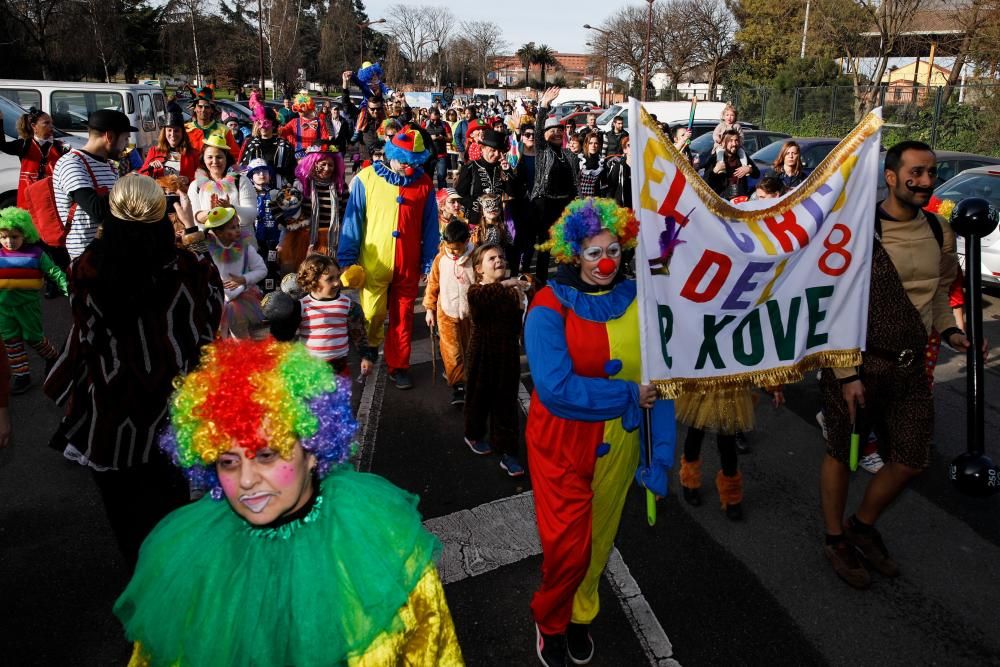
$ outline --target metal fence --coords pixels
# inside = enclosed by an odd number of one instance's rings
[[[884,119],[883,144],[890,145],[904,139],[922,140],[938,149],[963,151],[1000,156],[1000,84],[983,84],[956,86],[946,100],[944,87],[917,86],[894,84],[881,86],[872,91],[868,88],[857,89],[852,86],[807,87],[782,90],[772,88],[747,88],[722,91],[712,99],[730,102],[738,109],[740,119],[763,128],[799,136],[844,136],[856,123],[865,101],[873,97],[874,106],[882,106]],[[682,100],[688,97],[674,90],[662,92],[658,100]]]

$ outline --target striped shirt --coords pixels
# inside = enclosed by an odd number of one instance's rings
[[[53,174],[53,186],[58,214],[64,225],[73,202],[72,193],[83,188],[104,188],[109,191],[114,185],[118,177],[116,170],[108,163],[81,151],[75,150],[58,159]],[[91,219],[89,214],[78,206],[74,213],[66,241],[66,247],[71,259],[79,256],[94,238],[101,221]],[[86,160],[97,181],[96,184],[82,161]]]
[[[301,300],[302,318],[298,333],[300,341],[303,342],[312,355],[325,360],[342,358],[348,355],[349,345],[348,319],[352,301],[346,296],[342,295],[335,299],[323,300],[307,295]]]

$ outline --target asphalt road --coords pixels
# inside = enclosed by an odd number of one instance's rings
[[[592,630],[598,649],[592,665],[1000,665],[1000,589],[995,572],[1000,558],[1000,496],[978,501],[958,494],[946,481],[946,463],[965,448],[965,361],[945,350],[937,377],[935,462],[885,515],[879,527],[904,573],[896,581],[877,578],[869,591],[853,591],[835,577],[823,556],[817,474],[824,446],[814,418],[819,403],[816,383],[808,380],[787,388],[788,407],[779,410],[760,404],[752,454],[740,458],[745,482],[746,521],[731,524],[720,511],[711,478],[718,466],[713,445],[705,443],[705,505],[692,509],[673,494],[660,503],[658,525],[646,526],[643,495],[635,488],[629,497],[611,568],[601,586],[602,611]],[[500,470],[496,457],[476,457],[462,443],[462,413],[447,404],[449,393],[441,377],[434,378],[426,329],[418,312],[413,373],[417,389],[403,393],[386,383],[383,369],[355,399],[367,421],[358,464],[419,495],[426,522],[445,542],[440,569],[468,665],[534,665],[534,635],[527,603],[540,575],[537,536],[533,533],[530,477],[512,481]],[[109,609],[127,579],[89,472],[46,446],[60,412],[37,388],[11,400],[16,432],[13,446],[0,453],[0,621],[4,665],[124,665],[130,651]],[[986,385],[988,450],[1000,457],[996,439],[1000,426],[1000,364],[995,353],[990,360]],[[64,339],[67,322],[65,299],[44,302],[46,330],[55,342]],[[1000,295],[987,295],[987,336],[1000,342]],[[852,481],[850,508],[857,504],[868,476],[859,469]],[[42,365],[31,358],[37,382]]]

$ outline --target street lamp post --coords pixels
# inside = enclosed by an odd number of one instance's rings
[[[602,108],[607,108],[605,101],[609,76],[609,46],[610,34],[608,31],[594,27],[588,24],[582,25],[586,29],[593,30],[600,33],[604,36],[604,68],[601,95],[601,104]]]
[[[643,72],[643,77],[641,95],[640,99],[645,102],[647,90],[649,79],[650,47],[651,31],[653,16],[653,4],[654,0],[647,0],[648,6],[647,31],[646,33]]]
[[[364,31],[373,25],[378,24],[386,23],[386,19],[381,18],[379,19],[358,24],[357,26],[359,30],[360,54],[360,61],[364,63]]]
[[[262,20],[263,14],[262,0],[258,0],[258,26],[259,48],[259,82],[262,99],[266,98],[264,59],[264,44]],[[272,82],[272,99],[275,99],[275,89],[274,82]]]

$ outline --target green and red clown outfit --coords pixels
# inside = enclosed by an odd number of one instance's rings
[[[638,400],[641,370],[636,282],[619,277],[611,286],[603,287],[583,283],[575,266],[567,265],[579,254],[583,240],[606,230],[616,235],[624,248],[634,246],[638,225],[630,210],[617,207],[612,200],[588,198],[571,203],[551,231],[551,241],[544,245],[562,265],[555,278],[535,296],[526,319],[525,345],[534,385],[525,435],[532,478],[539,534],[543,552],[542,581],[530,604],[538,629],[547,636],[564,634],[570,622],[589,625],[599,612],[598,581],[610,555],[631,478],[660,496],[667,494],[667,472],[672,464],[675,435],[673,402],[659,399],[652,409],[653,463],[648,465],[640,434],[643,416]]]
[[[352,182],[346,207],[337,258],[343,268],[357,263],[365,270],[366,280],[360,295],[361,306],[369,324],[368,337],[370,345],[376,347],[385,339],[385,361],[390,373],[409,368],[414,306],[421,274],[428,272],[438,249],[439,238],[437,205],[431,180],[419,166],[429,157],[420,135],[411,128],[396,133],[385,149],[386,159],[407,165],[402,176],[383,162],[377,162],[359,172]],[[383,324],[388,316],[388,335],[383,334]]]

